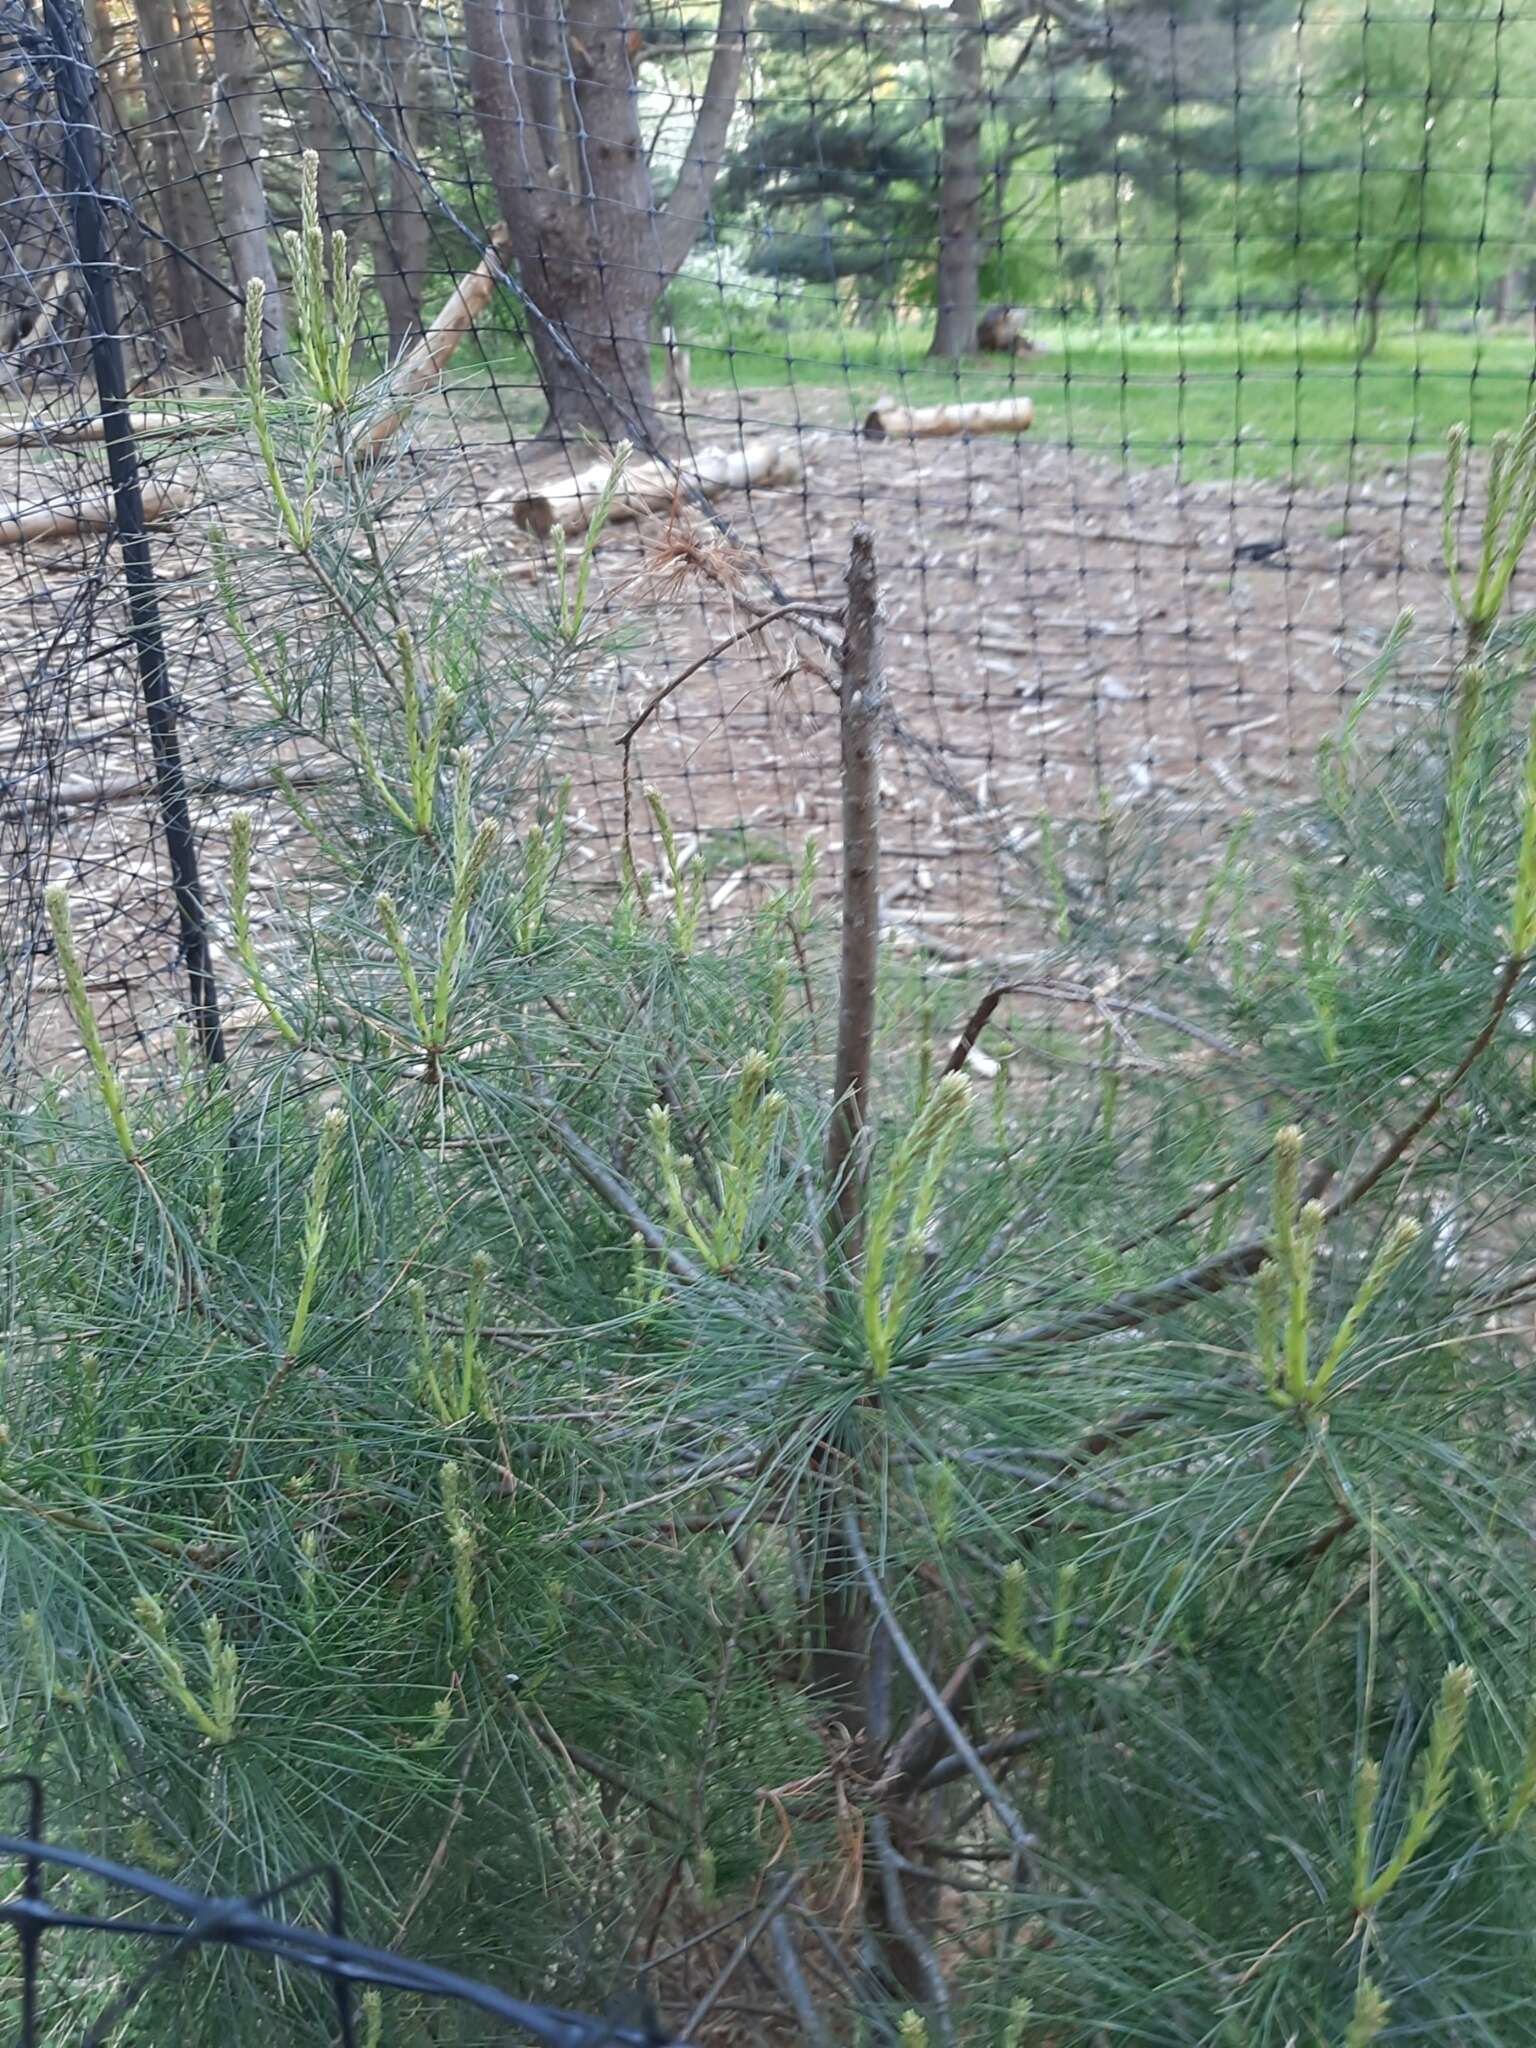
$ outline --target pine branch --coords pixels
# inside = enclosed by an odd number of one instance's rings
[[[988,1363],[999,1364],[1043,1346],[1082,1341],[1140,1326],[1158,1316],[1219,1293],[1235,1283],[1255,1276],[1274,1250],[1268,1233],[1247,1239],[1146,1287],[1128,1290],[1090,1309],[1069,1311],[1025,1327],[986,1355]],[[1356,1208],[1375,1188],[1447,1106],[1460,1085],[1492,1043],[1527,962],[1513,955],[1504,965],[1486,1021],[1451,1074],[1366,1168],[1324,1207],[1325,1220],[1332,1221]],[[1319,1166],[1303,1191],[1303,1201],[1316,1200],[1333,1177],[1332,1167]]]

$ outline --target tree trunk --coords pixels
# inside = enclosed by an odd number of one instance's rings
[[[268,234],[269,215],[261,166],[262,152],[260,54],[246,0],[213,0],[218,146],[224,240],[236,285],[242,290],[258,277],[266,287],[263,318],[264,351],[271,362],[279,361],[285,349],[283,312]]]
[[[208,369],[216,359],[224,321],[223,308],[209,309],[210,285],[193,264],[213,265],[219,237],[198,154],[195,131],[208,97],[199,73],[196,45],[182,32],[170,0],[135,0],[141,74],[151,134],[155,210],[168,246],[161,247],[154,262],[174,351],[195,368]]]
[[[430,225],[422,207],[417,181],[404,164],[390,160],[385,183],[381,156],[377,228],[374,243],[375,281],[384,307],[390,358],[397,359],[421,333],[421,296],[430,259]],[[421,76],[419,29],[413,0],[383,0],[384,38],[384,89],[378,111],[380,122],[392,145],[410,164],[416,160]]]
[[[543,139],[533,115],[532,70],[524,55],[524,25],[504,0],[467,0],[466,16],[471,84],[493,182],[505,217],[522,287],[533,306],[529,335],[549,408],[543,435],[654,440],[659,429],[652,391],[649,334],[663,279],[651,245],[654,203],[639,127],[627,0],[590,0],[577,33],[564,32],[575,108],[585,140],[582,191],[562,191],[548,176]]]
[[[321,72],[304,58],[299,83],[306,103],[304,145],[317,155],[317,204],[322,231],[328,236],[333,229],[342,225],[343,201],[339,170],[344,146],[338,97]],[[324,6],[316,7],[305,31],[331,75],[340,75]]]
[[[954,39],[940,143],[939,240],[937,268],[937,312],[930,355],[956,358],[975,352],[979,314],[983,183],[981,159],[985,43],[980,0],[951,0],[950,11]]]
[[[1358,359],[1364,360],[1373,354],[1379,340],[1381,317],[1381,288],[1371,288],[1363,299],[1357,315],[1356,338],[1356,348]]]
[[[660,445],[666,431],[653,394],[650,340],[657,303],[705,220],[744,60],[748,0],[721,0],[717,39],[690,143],[668,201],[658,207],[640,129],[634,59],[641,41],[630,0],[588,0],[576,25],[543,2],[526,12],[504,0],[465,0],[470,84],[493,184],[509,233],[522,289],[532,306],[529,333],[549,409],[543,435],[554,440],[586,435]],[[552,93],[550,77],[569,82]]]

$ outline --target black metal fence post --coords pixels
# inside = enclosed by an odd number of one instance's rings
[[[126,382],[101,189],[100,130],[95,116],[96,74],[76,0],[43,0],[43,21],[49,38],[76,257],[90,325],[90,342],[133,639],[152,749],[157,799],[171,873],[179,927],[179,949],[188,976],[190,1012],[204,1058],[210,1065],[224,1061],[225,1051],[195,839],[192,829],[153,564],[146,531],[137,448],[126,403]]]

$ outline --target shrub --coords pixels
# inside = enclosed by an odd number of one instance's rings
[[[49,1780],[62,1830],[215,1891],[258,1887],[320,1859],[343,1867],[370,1935],[589,2005],[634,1973],[681,2025],[760,1898],[753,1996],[820,2036],[999,2043],[1518,2042],[1531,2034],[1534,1576],[1530,1558],[1531,1063],[1526,969],[1536,907],[1536,781],[1522,728],[1525,637],[1485,618],[1446,727],[1371,746],[1372,704],[1409,645],[1400,634],[1321,763],[1315,803],[1248,827],[1191,903],[1118,820],[1049,841],[1039,973],[1002,988],[975,974],[922,988],[887,962],[877,1017],[860,996],[869,881],[844,851],[842,963],[812,932],[813,875],[708,944],[675,840],[649,889],[633,860],[611,904],[564,880],[565,803],[540,766],[542,680],[595,656],[571,559],[549,621],[523,630],[385,545],[347,439],[355,413],[319,251],[309,249],[309,385],[249,401],[285,555],[225,554],[224,597],[264,685],[276,739],[322,750],[332,779],[287,794],[310,839],[271,946],[247,915],[268,835],[240,824],[229,933],[252,1013],[226,1073],[121,1076],[70,967],[67,902],[52,911],[87,1065],[14,1120],[5,1157],[9,1317],[0,1495],[10,1754]],[[177,2038],[254,2037],[271,2019],[226,1966],[155,1993]],[[878,733],[867,546],[850,585],[849,741]],[[1505,546],[1536,476],[1531,433],[1504,450]],[[854,850],[871,851],[874,800],[850,773]],[[254,622],[281,574],[282,642]],[[731,1979],[700,2029],[733,2027]]]

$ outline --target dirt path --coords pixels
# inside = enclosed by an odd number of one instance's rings
[[[868,444],[841,424],[837,394],[761,392],[702,399],[684,423],[694,446],[731,445],[747,433],[793,434],[803,451],[804,481],[722,503],[728,534],[666,516],[614,532],[601,548],[593,599],[619,646],[547,708],[578,793],[577,869],[612,884],[622,815],[617,737],[651,695],[782,593],[835,610],[853,523],[874,527],[886,590],[890,687],[897,718],[885,763],[890,826],[886,902],[896,936],[984,954],[1030,947],[1049,913],[1030,854],[1046,812],[1070,858],[1074,833],[1148,802],[1191,827],[1193,857],[1214,855],[1223,818],[1306,788],[1316,745],[1406,604],[1417,611],[1416,703],[1442,686],[1451,654],[1434,467],[1313,488],[1247,483],[1180,485],[1172,471],[1129,473],[1045,439]],[[151,775],[114,556],[96,536],[0,551],[6,693],[3,835],[12,1006],[29,988],[40,883],[61,873],[74,883],[95,987],[120,1036],[161,1036],[177,1012],[175,945],[147,793]],[[713,914],[727,919],[762,886],[779,884],[809,831],[836,852],[838,820],[830,672],[816,639],[780,623],[715,658],[663,705],[635,748],[636,781],[661,789],[679,826],[708,858]],[[195,493],[197,509],[157,534],[157,562],[213,894],[223,870],[223,818],[247,793],[229,786],[230,735],[254,707],[213,598],[205,534],[212,511],[238,536],[256,498],[243,456],[197,460],[184,444],[157,466]],[[548,609],[549,565],[511,518],[528,467],[484,399],[444,403],[419,424],[398,520],[429,519],[448,574],[471,559],[508,584],[535,617]],[[24,502],[46,492],[65,458],[8,455],[0,495]],[[74,455],[71,479],[93,476],[95,457]],[[636,853],[656,859],[648,826]]]

